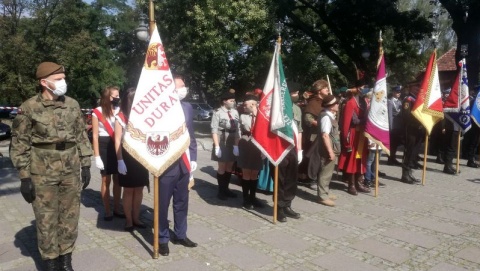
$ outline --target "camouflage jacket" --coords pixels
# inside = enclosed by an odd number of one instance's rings
[[[91,166],[90,156],[92,156],[92,148],[87,136],[83,115],[80,109],[78,102],[70,97],[64,96],[55,101],[45,100],[40,92],[40,94],[29,99],[20,106],[18,113],[12,124],[12,140],[10,156],[14,165],[19,171],[20,178],[27,178],[34,174],[48,176],[58,176],[70,174],[79,174],[81,166]],[[72,147],[61,150],[40,148],[41,144],[51,145],[60,142],[68,142]]]

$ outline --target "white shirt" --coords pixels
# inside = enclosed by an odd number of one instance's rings
[[[114,110],[113,114],[109,119],[108,117],[107,121],[111,126],[112,130],[114,130],[115,119],[115,115],[118,114],[119,110],[119,107],[115,107]],[[105,127],[101,121],[98,121],[99,125],[99,136],[109,136],[109,135]],[[100,107],[95,108],[101,113],[102,113],[102,108]],[[92,116],[93,117],[97,118],[96,114],[93,113]]]
[[[320,121],[320,125],[321,131],[323,133],[331,134],[330,133],[332,129],[332,125],[331,118],[334,119],[335,117],[333,113],[331,111],[325,110],[327,116],[323,116]]]

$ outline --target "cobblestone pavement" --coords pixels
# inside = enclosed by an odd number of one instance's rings
[[[92,180],[89,187],[82,193],[82,200],[79,235],[73,257],[73,265],[76,270],[300,270],[480,270],[480,169],[466,168],[465,161],[461,161],[461,173],[458,177],[441,173],[442,166],[434,163],[434,159],[430,156],[425,186],[403,184],[398,181],[401,173],[401,168],[385,165],[386,157],[381,158],[381,170],[388,175],[380,180],[386,185],[375,199],[372,193],[353,196],[346,193],[344,184],[334,179],[331,186],[334,194],[338,195],[337,206],[333,208],[315,204],[316,191],[300,186],[292,207],[303,215],[299,220],[289,219],[287,223],[272,224],[272,195],[258,194],[268,204],[267,208],[251,211],[241,209],[241,189],[235,176],[231,187],[240,197],[223,202],[216,199],[215,165],[210,159],[208,135],[199,139],[199,169],[195,172],[196,184],[190,195],[188,236],[200,245],[196,248],[187,248],[170,244],[170,256],[152,260],[153,229],[136,230],[132,233],[123,232],[124,220],[116,218],[110,222],[103,221],[103,209],[100,197],[100,177],[98,169],[92,168]],[[42,265],[36,245],[33,211],[20,194],[18,177],[7,156],[0,159],[0,270],[42,270]],[[141,219],[152,226],[153,191],[149,193],[145,190]],[[4,140],[0,145],[0,152],[8,156],[8,147]],[[422,172],[418,170],[413,173],[419,178]]]

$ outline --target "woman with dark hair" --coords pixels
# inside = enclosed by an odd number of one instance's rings
[[[239,129],[239,116],[238,112],[235,108],[235,90],[229,90],[220,97],[222,106],[214,111],[211,122],[211,129],[213,142],[212,159],[213,160],[218,162],[217,176],[218,186],[218,193],[217,197],[221,200],[225,200],[229,197],[235,198],[237,195],[228,189],[230,181],[233,166],[235,159],[239,154],[238,144],[240,136]]]
[[[111,221],[114,216],[125,218],[124,214],[120,212],[120,206],[121,188],[118,183],[117,166],[114,144],[114,131],[115,115],[118,113],[120,100],[119,95],[119,88],[115,86],[109,86],[102,91],[100,99],[100,106],[94,109],[92,115],[92,125],[93,147],[96,167],[100,170],[102,182],[101,189],[101,195],[105,210],[104,221]],[[110,207],[110,185],[112,178],[113,180],[113,216]]]
[[[118,162],[119,182],[120,186],[123,187],[123,206],[126,218],[125,231],[133,231],[134,227],[143,228],[147,228],[140,220],[140,209],[143,198],[143,188],[148,185],[149,179],[149,174],[147,169],[134,158],[123,148],[122,141],[125,132],[127,128],[128,120],[134,97],[136,92],[135,88],[129,88],[123,95],[119,113],[115,117],[115,149]]]

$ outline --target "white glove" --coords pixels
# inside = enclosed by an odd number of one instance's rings
[[[239,156],[239,150],[237,145],[234,145],[233,148],[233,152],[234,156]]]
[[[116,161],[118,162],[118,172],[123,175],[126,175],[127,171],[127,168],[125,162],[124,164],[124,160],[120,160]]]
[[[215,155],[219,158],[221,158],[222,154],[221,149],[218,145],[216,148],[215,146]]]
[[[190,177],[188,186],[188,190],[191,190],[195,183],[194,179],[192,174],[190,174]]]
[[[96,156],[95,159],[95,163],[97,168],[101,170],[104,170],[104,164],[100,156]]]
[[[303,158],[303,150],[299,150],[298,153],[297,158],[298,156],[298,164],[300,164],[302,162]]]
[[[197,168],[197,162],[195,161],[190,161],[191,171],[189,172],[192,172],[196,170]]]

